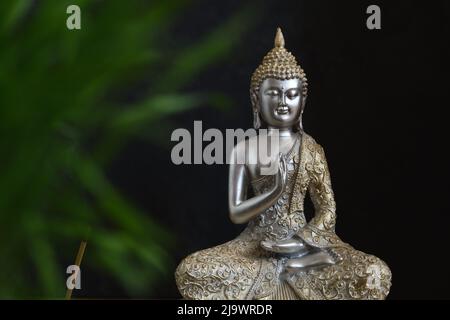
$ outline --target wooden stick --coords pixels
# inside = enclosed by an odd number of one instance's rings
[[[75,261],[75,265],[79,267],[80,267],[85,250],[87,243],[87,241],[81,241],[78,251]],[[67,289],[66,296],[66,300],[70,300],[72,295],[72,289]]]

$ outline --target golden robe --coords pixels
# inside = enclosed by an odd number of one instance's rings
[[[247,227],[237,238],[221,245],[191,254],[180,263],[175,273],[176,281],[179,290],[184,299],[384,299],[389,292],[391,281],[391,272],[385,262],[376,257],[354,249],[335,234],[336,208],[327,163],[322,147],[309,135],[302,133],[298,146],[288,159],[288,182],[284,192],[276,204],[248,223]],[[339,262],[326,267],[306,269],[293,274],[286,274],[283,270],[284,259],[262,249],[259,242],[264,239],[279,240],[290,238],[293,234],[297,234],[310,246],[324,249]],[[274,176],[266,176],[252,183],[255,194],[266,192],[273,184]],[[303,210],[304,199],[308,191],[315,208],[315,216],[307,224]]]

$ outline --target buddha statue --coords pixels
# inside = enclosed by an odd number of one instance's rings
[[[391,283],[391,271],[381,259],[357,250],[340,239],[335,233],[336,207],[327,164],[323,148],[303,130],[302,120],[308,89],[306,74],[291,53],[286,50],[282,33],[278,27],[274,47],[265,57],[252,76],[250,92],[254,116],[254,128],[258,129],[263,126],[267,129],[265,135],[260,134],[249,139],[265,139],[276,131],[279,141],[279,153],[272,157],[276,164],[276,174],[263,176],[260,163],[231,163],[229,177],[229,212],[231,221],[240,224],[248,223],[245,230],[236,238],[226,243],[190,254],[178,265],[175,274],[178,289],[184,299],[271,299],[308,300],[385,299],[389,292]],[[307,222],[304,213],[304,200],[308,193],[314,206],[314,217]],[[243,152],[258,152],[242,140],[234,148],[232,158]],[[242,148],[243,143],[250,147]]]

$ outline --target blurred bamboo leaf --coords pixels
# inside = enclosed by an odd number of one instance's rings
[[[175,61],[163,76],[159,80],[155,88],[156,91],[166,91],[168,87],[172,90],[177,89],[184,85],[191,78],[207,68],[212,64],[224,58],[236,45],[245,33],[245,29],[255,18],[254,14],[255,10],[254,4],[246,4],[243,9],[229,19],[227,23],[206,35],[204,39],[200,42],[180,51],[173,61]]]
[[[188,110],[205,102],[205,96],[198,94],[190,94],[188,95],[162,95],[151,97],[147,100],[137,105],[118,115],[113,121],[112,125],[115,130],[119,129],[136,128],[144,123],[157,120],[160,118],[171,115]]]
[[[132,296],[148,295],[160,277],[170,276],[170,250],[174,243],[172,234],[122,194],[104,173],[127,142],[153,124],[160,130],[152,136],[154,142],[163,137],[173,124],[173,115],[201,106],[210,105],[223,109],[232,104],[220,93],[186,92],[185,86],[201,72],[222,59],[236,45],[251,22],[249,6],[213,28],[198,41],[194,38],[191,46],[169,50],[164,39],[170,38],[170,28],[189,5],[201,6],[201,2],[177,0],[167,1],[150,1],[130,0],[126,2],[98,0],[1,0],[0,5],[0,140],[0,161],[0,255],[8,260],[0,266],[0,298],[63,298],[65,289],[64,277],[67,264],[72,263],[80,241],[89,237],[87,255],[83,262],[84,268],[95,270],[117,281],[117,285]],[[148,78],[152,79],[139,98],[127,103],[119,103],[114,92]],[[73,33],[65,27],[66,9],[71,3],[82,7],[82,29]]]
[[[3,21],[3,25],[2,29],[3,33],[9,32],[13,28],[29,9],[33,2],[32,0],[19,0],[12,2],[4,2],[1,7],[0,7],[2,11],[6,12],[5,17]]]

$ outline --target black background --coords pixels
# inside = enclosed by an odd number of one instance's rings
[[[358,249],[375,255],[387,262],[393,272],[393,283],[389,299],[449,298],[450,275],[448,271],[450,234],[447,141],[448,120],[445,115],[449,104],[448,74],[450,2],[446,1],[282,1],[254,2],[254,6],[265,6],[264,15],[253,29],[245,35],[239,47],[219,65],[202,74],[187,90],[224,91],[237,104],[225,114],[207,106],[177,117],[178,124],[193,132],[193,120],[203,120],[203,128],[248,128],[253,124],[248,91],[251,74],[272,47],[276,27],[281,26],[287,47],[299,60],[309,79],[309,94],[303,122],[305,130],[324,147],[330,168],[337,205],[337,235]],[[135,140],[110,169],[110,177],[128,197],[136,202],[176,235],[171,274],[180,260],[190,253],[223,243],[236,237],[244,227],[231,224],[228,218],[227,205],[228,169],[226,165],[172,165],[169,149],[150,148],[146,143]],[[173,41],[188,41],[201,35],[212,25],[216,25],[238,9],[240,1],[201,1],[196,7],[186,11],[182,22],[174,31]],[[366,29],[366,7],[374,3],[381,7],[382,30]],[[179,298],[173,277],[163,280],[152,298]],[[93,295],[118,297],[117,293],[94,291]]]

